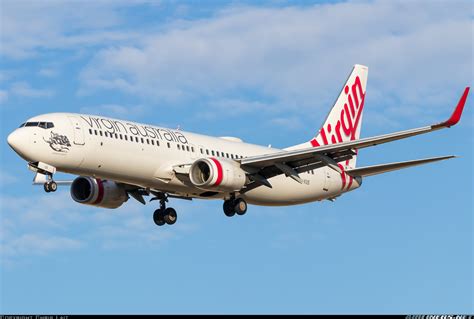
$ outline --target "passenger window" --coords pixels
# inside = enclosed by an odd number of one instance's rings
[[[122,134],[119,135],[119,136],[121,140],[123,139],[122,136]]]
[[[206,154],[209,155],[209,151],[210,150],[206,149]]]
[[[177,144],[177,149],[180,150],[180,144]]]
[[[170,148],[170,143],[168,141],[167,144],[168,148]]]
[[[95,131],[94,129],[94,135],[97,135],[98,134],[96,129]]]
[[[191,151],[194,152],[194,147],[191,147]]]
[[[105,137],[108,137],[108,132],[104,132]]]
[[[226,153],[226,157],[229,158],[229,153]]]
[[[99,131],[100,136],[103,136],[103,132],[101,131]]]
[[[144,138],[141,138],[141,143],[144,144]]]
[[[159,146],[160,145],[159,141],[156,141],[156,145]]]
[[[211,151],[213,157],[214,155],[215,157],[215,153],[214,150]]]
[[[89,134],[92,135],[92,129],[89,129]]]
[[[138,137],[135,137],[135,140],[138,144],[139,140]]]
[[[189,153],[190,149],[189,146],[186,146],[186,149]]]
[[[151,140],[151,144],[154,145],[154,140]]]
[[[127,142],[128,140],[128,139],[127,135],[124,135],[124,138]]]
[[[147,144],[149,145],[150,143],[149,139],[146,139]]]

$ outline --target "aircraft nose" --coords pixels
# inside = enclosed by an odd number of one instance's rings
[[[23,130],[21,128],[12,132],[7,138],[7,142],[12,149],[19,155],[23,158],[25,158],[27,152],[28,153],[29,146],[28,144],[29,138],[28,133]]]
[[[18,131],[19,130],[16,130],[9,134],[7,138],[7,142],[12,149],[16,150],[18,149],[21,142],[21,137]]]

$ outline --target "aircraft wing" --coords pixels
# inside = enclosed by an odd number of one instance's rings
[[[356,154],[358,149],[369,147],[439,130],[457,124],[461,116],[469,91],[469,87],[466,87],[463,94],[449,119],[443,122],[419,128],[413,129],[372,137],[334,144],[289,151],[283,151],[270,154],[248,157],[240,160],[242,167],[248,171],[250,176],[257,185],[248,185],[247,190],[263,185],[271,187],[267,180],[269,178],[277,175],[284,174],[300,182],[299,173],[325,166],[327,166],[341,173],[342,171],[337,163],[351,158]]]
[[[354,177],[359,177],[357,176],[364,177],[371,176],[388,172],[410,167],[424,164],[444,160],[454,158],[457,156],[446,156],[430,158],[401,162],[400,162],[370,166],[351,169],[346,170],[346,173]]]

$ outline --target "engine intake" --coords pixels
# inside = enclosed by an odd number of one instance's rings
[[[190,168],[189,177],[192,183],[197,187],[204,190],[208,190],[225,192],[232,191],[240,191],[246,182],[246,174],[244,170],[242,170],[237,162],[231,161],[224,159],[217,159],[212,157],[210,158],[203,158],[196,160]]]
[[[89,177],[79,176],[73,182],[70,191],[72,199],[78,203],[107,208],[118,208],[125,202],[128,200],[128,196],[124,188],[113,181],[103,180]]]

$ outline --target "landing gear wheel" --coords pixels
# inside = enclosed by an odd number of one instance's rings
[[[157,226],[163,226],[165,223],[164,214],[164,210],[162,209],[156,209],[153,215],[153,219],[154,221]]]
[[[49,193],[50,192],[55,192],[57,189],[57,183],[53,181],[49,181],[49,182],[44,183],[44,188],[45,192]]]
[[[234,201],[234,208],[235,212],[239,215],[243,215],[246,213],[247,209],[247,204],[245,200],[241,198],[239,198]]]
[[[176,222],[177,218],[177,214],[175,210],[176,209],[170,208],[166,208],[164,212],[164,220],[168,225],[172,225]]]
[[[224,200],[223,208],[224,212],[227,217],[231,217],[235,215],[234,205],[234,201],[230,200],[226,200],[225,202]]]
[[[50,182],[49,183],[49,188],[51,192],[55,192],[57,190],[57,186],[58,187],[56,182],[52,181]]]

